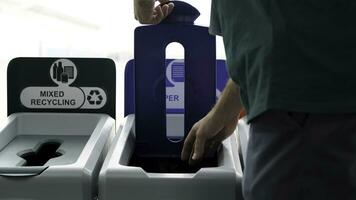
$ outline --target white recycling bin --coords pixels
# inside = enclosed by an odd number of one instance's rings
[[[211,200],[220,200],[218,199],[231,200],[242,199],[241,190],[241,182],[242,172],[238,152],[238,142],[235,134],[224,141],[221,149],[218,153],[218,157],[217,166],[202,168],[196,172],[190,173],[166,173],[148,172],[138,166],[130,166],[130,160],[134,152],[135,146],[135,116],[132,114],[126,117],[121,133],[116,136],[111,147],[101,170],[99,180],[99,200],[114,200],[118,199],[131,200],[194,200],[198,199]]]
[[[43,58],[15,58],[9,62],[7,78],[8,84],[7,97],[8,119],[0,129],[0,200],[91,200],[98,197],[98,176],[104,160],[115,133],[115,91],[115,65],[112,60],[100,58]]]
[[[105,114],[76,114],[54,113],[18,113],[10,116],[6,125],[0,132],[0,199],[47,200],[86,200],[93,199],[97,193],[97,182],[99,171],[107,151],[110,142],[114,135],[115,129],[115,124],[114,119]]]

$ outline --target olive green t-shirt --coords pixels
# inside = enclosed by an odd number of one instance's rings
[[[242,100],[247,112],[250,121],[262,113],[270,109],[286,111],[317,113],[356,113],[356,0],[335,0],[331,1],[317,0],[212,0],[210,33],[223,36],[227,60],[228,70],[231,77],[240,87]]]

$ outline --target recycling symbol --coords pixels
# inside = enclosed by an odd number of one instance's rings
[[[91,90],[88,96],[87,95],[87,99],[90,105],[100,105],[102,103],[103,99],[102,95],[100,94],[99,90]]]

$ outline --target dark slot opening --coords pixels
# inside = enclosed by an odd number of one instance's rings
[[[46,142],[42,144],[41,145],[36,152],[34,151],[26,153],[25,153],[19,157],[21,157],[26,160],[26,163],[22,166],[42,166],[47,163],[50,159],[62,156],[62,154],[56,151],[60,148],[61,143],[57,142]]]
[[[178,157],[142,157],[138,156],[134,153],[130,160],[129,165],[130,166],[140,167],[144,169],[146,172],[151,173],[195,173],[202,168],[211,167],[217,167],[218,165],[217,155],[216,155],[212,157],[205,158],[202,162],[197,165],[192,166],[187,163],[189,162],[184,162]]]

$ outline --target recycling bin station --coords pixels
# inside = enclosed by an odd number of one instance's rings
[[[99,200],[114,200],[118,199],[133,200],[191,200],[196,199],[215,200],[220,199],[231,200],[242,199],[241,192],[241,180],[242,172],[239,157],[237,134],[233,135],[224,141],[218,150],[210,153],[206,157],[200,164],[192,166],[185,162],[181,161],[180,156],[185,138],[194,124],[208,113],[216,101],[219,87],[219,69],[223,69],[226,75],[222,85],[223,89],[227,79],[225,68],[225,61],[216,61],[216,54],[215,37],[208,33],[208,28],[194,25],[194,20],[199,16],[199,12],[189,4],[174,0],[175,7],[170,15],[158,25],[145,26],[139,27],[135,30],[135,51],[134,60],[128,62],[125,71],[125,111],[126,117],[119,134],[114,139],[99,176]],[[185,60],[168,60],[165,56],[165,47],[172,42],[178,42],[185,48]]]
[[[8,67],[8,119],[6,125],[0,130],[0,199],[47,200],[89,200],[97,197],[98,189],[97,185],[99,172],[115,132],[115,64],[108,59],[70,58],[16,58],[11,61]]]
[[[131,166],[130,161],[135,150],[135,135],[134,126],[136,117],[132,114],[127,116],[120,136],[116,136],[100,174],[99,183],[99,200],[106,200],[122,199],[133,200],[145,199],[150,200],[162,200],[166,199],[175,200],[185,199],[187,200],[204,199],[208,200],[227,199],[242,199],[241,186],[241,179],[242,173],[238,156],[238,150],[237,135],[235,134],[224,141],[222,147],[218,153],[217,162],[215,165],[203,167],[192,172],[187,166],[187,172],[174,173],[168,172],[147,171],[139,166]],[[169,168],[163,165],[162,169]]]

